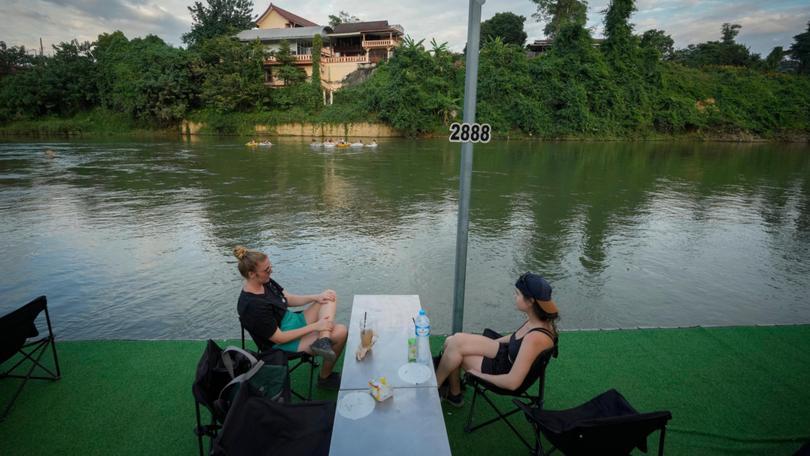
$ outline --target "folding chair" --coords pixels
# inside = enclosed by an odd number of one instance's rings
[[[516,399],[512,401],[522,409],[527,419],[535,429],[536,439],[534,455],[548,455],[557,449],[569,456],[598,454],[609,456],[628,455],[635,448],[647,453],[647,437],[656,430],[660,431],[658,450],[659,456],[663,455],[666,426],[672,416],[670,411],[660,411],[648,413],[638,413],[618,391],[611,389],[581,405],[570,409],[556,411],[542,410],[541,408],[522,403]],[[550,451],[544,452],[540,438],[541,433],[554,445]]]
[[[203,437],[210,437],[210,448],[214,447],[214,440],[223,426],[232,405],[231,400],[233,395],[247,383],[257,383],[259,387],[281,387],[271,400],[289,403],[290,397],[289,376],[286,353],[280,350],[271,349],[262,353],[261,358],[257,359],[253,354],[235,347],[229,347],[223,350],[213,340],[208,340],[206,347],[198,363],[192,391],[195,401],[197,426],[193,429],[197,437],[200,455],[204,455]],[[209,410],[211,419],[209,424],[203,426],[200,411],[201,404]],[[267,369],[270,365],[282,368],[280,369]],[[270,394],[267,389],[261,394]],[[227,352],[230,356],[222,356]]]
[[[309,375],[308,389],[306,397],[300,394],[293,389],[291,393],[300,399],[308,401],[312,399],[312,387],[315,368],[320,366],[312,354],[305,352],[301,352],[289,353],[288,351],[287,356],[288,361],[297,361],[297,363],[291,368],[289,370],[290,375],[303,364],[310,364]],[[251,333],[251,337],[259,350],[262,351],[268,348],[266,343],[258,341]],[[244,350],[245,348],[245,328],[240,319],[241,333],[241,345]]]
[[[205,436],[210,437],[210,448],[214,447],[213,442],[225,419],[225,412],[218,407],[216,402],[222,389],[231,381],[231,376],[221,361],[222,350],[213,340],[208,340],[206,348],[198,364],[192,390],[195,400],[195,404],[197,425],[194,430],[198,440],[200,456],[204,455],[203,440]],[[200,404],[207,408],[211,416],[211,421],[206,426],[202,424],[200,409]]]
[[[523,382],[516,390],[509,390],[500,388],[478,377],[469,374],[465,375],[465,383],[473,387],[474,392],[469,412],[464,429],[468,433],[498,421],[502,419],[529,449],[533,448],[508,419],[508,417],[520,411],[517,407],[504,413],[497,407],[486,393],[491,392],[498,395],[511,396],[527,400],[536,407],[542,408],[545,382],[545,370],[552,356],[557,358],[558,352],[558,342],[556,339],[554,347],[541,353],[532,365]],[[497,416],[489,420],[473,426],[472,421],[475,408],[476,399],[479,395],[495,410]],[[485,329],[483,335],[493,339],[499,339],[501,335],[490,329]],[[538,383],[537,393],[533,396],[529,390],[536,383]]]
[[[18,309],[0,318],[0,364],[5,362],[20,354],[21,358],[9,369],[0,375],[0,378],[17,378],[23,380],[5,407],[0,418],[0,422],[4,421],[14,403],[29,379],[56,380],[61,379],[61,374],[55,346],[55,342],[45,296],[40,296]],[[39,336],[39,332],[36,326],[36,319],[44,309],[48,330],[48,335],[38,340],[27,342],[28,339]],[[40,363],[41,358],[49,345],[51,349],[55,368],[55,373]],[[15,374],[14,370],[30,360],[31,366],[25,375]],[[48,375],[40,376],[32,375],[37,366]]]

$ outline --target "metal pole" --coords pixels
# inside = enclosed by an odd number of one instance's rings
[[[469,212],[473,156],[473,142],[463,142],[461,148],[460,187],[455,272],[455,281],[452,332],[461,332],[463,325],[463,313],[466,279],[467,246],[469,221]],[[479,52],[481,9],[486,0],[469,0],[468,35],[466,51],[466,65],[463,122],[471,124],[475,122],[477,81]]]

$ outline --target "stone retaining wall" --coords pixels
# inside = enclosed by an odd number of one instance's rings
[[[398,137],[403,136],[401,133],[386,125],[382,124],[367,123],[333,124],[290,123],[273,126],[268,126],[256,125],[256,133],[274,133],[280,136],[295,136],[319,138],[345,138],[349,139],[357,137]]]

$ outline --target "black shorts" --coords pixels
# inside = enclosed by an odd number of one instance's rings
[[[500,343],[498,351],[495,358],[484,357],[482,361],[481,372],[484,373],[494,375],[501,375],[510,372],[512,364],[509,360],[508,353],[508,343]]]

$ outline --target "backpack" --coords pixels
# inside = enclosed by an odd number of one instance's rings
[[[290,402],[290,392],[289,377],[285,353],[279,350],[272,350],[258,355],[263,359],[259,359],[250,352],[237,347],[230,346],[222,351],[221,360],[231,379],[221,390],[218,398],[214,404],[225,416],[233,401],[244,382],[250,383],[254,390],[269,400],[277,402]]]

